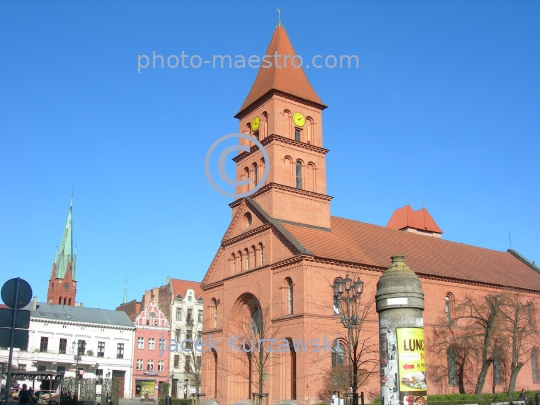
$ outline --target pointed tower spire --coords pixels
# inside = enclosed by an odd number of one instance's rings
[[[260,67],[253,85],[240,110],[235,117],[239,118],[244,110],[261,98],[273,92],[282,92],[296,97],[314,104],[318,107],[322,109],[326,108],[311,85],[301,65],[301,59],[295,52],[284,27],[279,19],[278,24],[275,29],[271,40]]]
[[[70,305],[75,305],[76,283],[76,263],[75,254],[73,246],[72,213],[73,194],[72,194],[66,222],[60,246],[57,250],[53,264],[53,268],[49,282],[47,297],[47,302],[55,304]]]
[[[126,278],[124,290],[123,300],[122,303],[125,304],[127,303],[127,276]]]

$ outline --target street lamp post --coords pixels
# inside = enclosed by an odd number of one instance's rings
[[[353,330],[358,328],[361,320],[356,312],[356,304],[360,302],[364,283],[358,278],[354,284],[347,274],[345,279],[339,279],[334,282],[333,287],[334,297],[337,301],[339,306],[339,312],[341,315],[341,322],[348,332],[348,352],[349,374],[349,385],[352,396],[351,405],[358,405],[358,395],[356,391],[358,382],[357,379],[357,369],[353,373],[352,342],[354,337]]]
[[[171,396],[172,398],[172,394],[174,390],[173,389],[174,374],[174,372],[171,372],[169,377],[170,379],[170,381],[169,396]]]
[[[72,348],[74,352],[76,347],[77,349],[76,353],[74,356],[74,360],[76,361],[76,365],[75,388],[75,403],[79,402],[78,401],[79,395],[79,376],[78,362],[82,360],[82,358],[79,353],[80,352],[80,348],[74,340],[72,343]]]

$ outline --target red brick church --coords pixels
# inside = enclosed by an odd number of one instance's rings
[[[269,395],[269,403],[317,404],[324,378],[341,359],[328,351],[296,350],[293,342],[308,339],[313,349],[312,339],[329,340],[332,347],[346,339],[346,332],[334,310],[333,281],[348,275],[355,280],[359,276],[365,283],[363,299],[373,299],[377,281],[391,263],[391,255],[404,255],[406,263],[420,278],[425,296],[424,324],[428,335],[449,310],[449,302],[471,293],[479,294],[511,289],[532,302],[540,296],[540,269],[514,251],[501,252],[443,240],[441,228],[425,209],[414,211],[409,205],[396,210],[385,227],[332,216],[330,210],[331,196],[326,194],[326,153],[323,142],[322,112],[326,107],[309,82],[303,69],[290,66],[261,68],[249,93],[235,117],[239,120],[239,131],[257,138],[267,150],[270,162],[265,161],[259,148],[252,143],[250,151],[235,156],[237,179],[250,179],[250,185],[237,189],[238,194],[258,185],[267,164],[269,175],[264,185],[253,194],[230,203],[232,219],[202,283],[205,305],[203,338],[219,339],[216,349],[204,356],[203,393],[223,404],[241,403],[259,391],[260,375],[263,382],[262,392]],[[269,358],[260,374],[249,336],[250,332],[261,334],[261,326],[267,330],[268,336],[288,342],[288,350],[278,351]],[[538,348],[519,375],[517,388],[540,389],[538,377]],[[265,54],[296,55],[283,26],[278,24]],[[373,311],[367,320],[362,333],[373,336],[373,342],[378,343],[377,314]],[[452,381],[427,386],[429,393],[457,392]],[[376,393],[380,382],[377,373],[361,391]],[[231,343],[229,336],[247,337],[243,347],[241,338],[234,344],[241,347],[240,353]],[[435,361],[427,352],[427,363]],[[486,383],[485,390],[491,390],[491,385]],[[504,390],[501,384],[495,390]]]

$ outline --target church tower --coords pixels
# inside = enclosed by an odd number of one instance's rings
[[[73,250],[72,215],[72,200],[71,200],[66,223],[59,251],[56,252],[55,258],[53,263],[51,276],[49,282],[47,294],[47,302],[51,304],[66,305],[74,306],[76,298],[76,288],[77,284],[76,277],[76,255]]]
[[[326,108],[309,82],[301,65],[301,59],[295,52],[283,25],[279,21],[253,85],[240,110],[235,117],[239,119],[239,132],[248,134],[259,140],[267,151],[270,162],[265,162],[262,153],[254,143],[241,139],[240,143],[244,145],[250,144],[251,152],[244,151],[235,157],[237,179],[250,179],[249,185],[237,187],[237,193],[246,192],[256,186],[269,166],[269,174],[264,186],[250,196],[272,217],[285,222],[305,224],[330,229],[330,196],[326,195],[326,167],[325,156],[328,150],[323,148],[322,119],[322,110]],[[230,204],[234,208],[240,201]]]

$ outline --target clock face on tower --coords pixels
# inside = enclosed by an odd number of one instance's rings
[[[70,284],[66,282],[64,285],[64,289],[67,290],[68,290],[70,285],[68,285]]]
[[[305,124],[306,120],[304,116],[301,113],[297,112],[293,114],[293,120],[296,126],[301,127],[303,127]]]
[[[260,123],[260,119],[257,115],[252,121],[251,126],[252,131],[256,132],[259,128]]]

